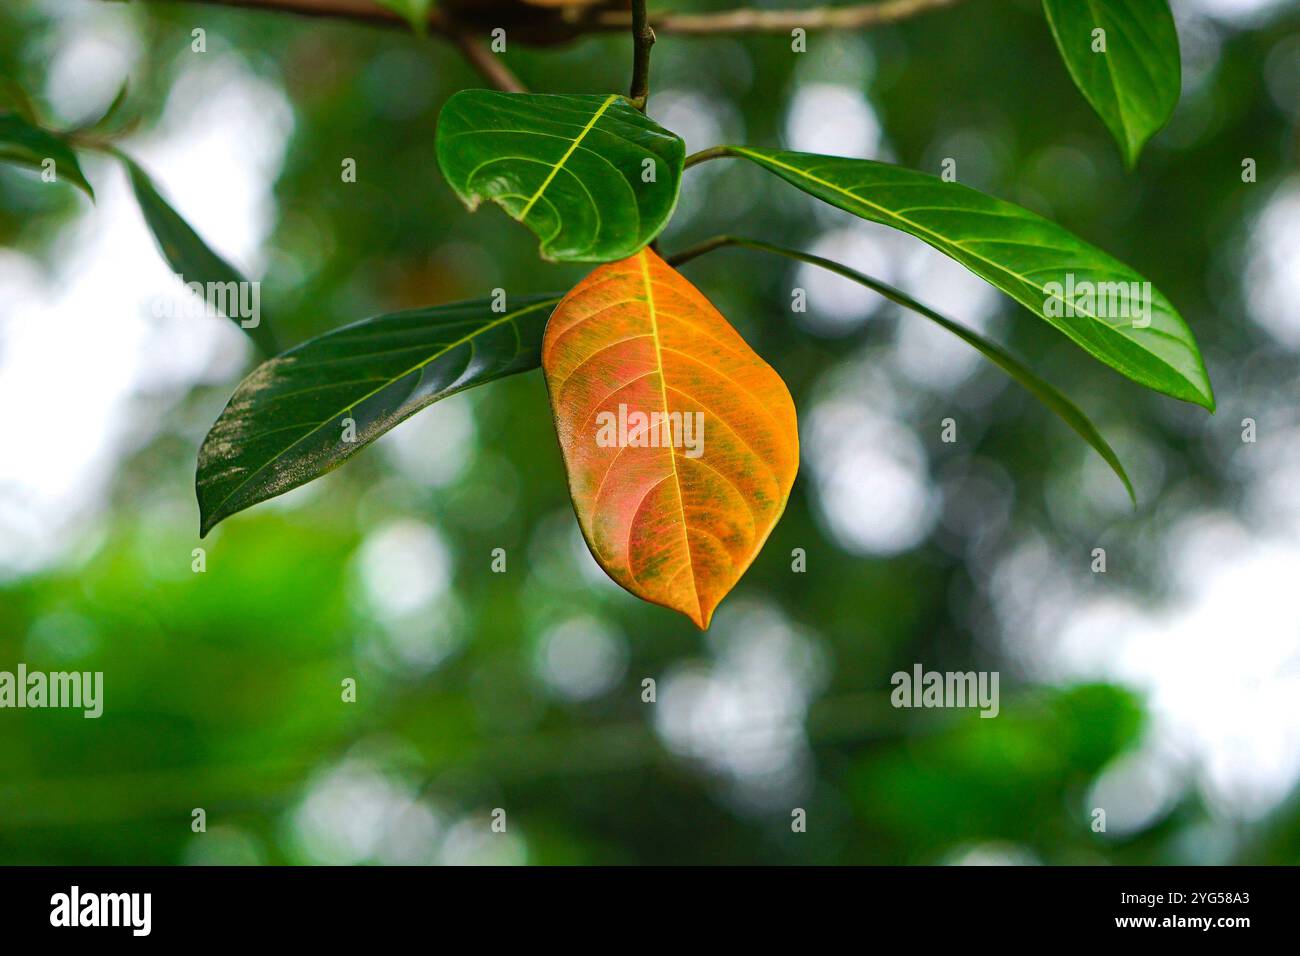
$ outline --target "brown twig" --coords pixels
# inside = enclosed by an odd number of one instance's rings
[[[838,7],[813,7],[805,9],[740,9],[707,13],[666,13],[650,16],[649,21],[654,30],[662,34],[701,35],[751,33],[787,33],[796,28],[812,31],[830,29],[865,29],[902,21],[926,13],[957,5],[964,0],[880,0],[880,2]],[[601,11],[589,14],[579,14],[579,22],[589,29],[604,30],[626,30],[632,17],[623,11]]]
[[[513,93],[528,92],[527,87],[518,79],[501,58],[486,47],[480,44],[476,38],[466,31],[452,29],[448,34],[449,38],[475,70],[495,88],[504,92]]]
[[[903,20],[923,13],[956,5],[964,0],[886,0],[853,6],[779,10],[740,9],[711,13],[647,15],[645,0],[633,0],[630,10],[601,9],[598,5],[606,0],[573,0],[572,4],[519,5],[520,28],[511,35],[524,44],[542,45],[567,40],[585,33],[632,30],[634,45],[634,62],[630,98],[643,109],[648,91],[650,52],[657,32],[688,35],[788,32],[792,30],[863,29]],[[450,4],[431,11],[426,25],[428,32],[448,37],[489,84],[508,93],[527,90],[501,59],[474,40],[474,6]],[[188,0],[193,3],[280,12],[315,17],[345,19],[385,26],[406,27],[403,16],[370,0]],[[494,16],[506,9],[494,6]]]
[[[866,29],[893,23],[960,4],[964,0],[883,0],[846,6],[764,10],[747,8],[705,13],[662,13],[648,15],[648,26],[658,34],[699,35],[750,33],[787,33],[798,27],[811,31],[831,29]],[[525,43],[562,41],[584,33],[628,30],[633,24],[633,11],[593,9],[591,3],[577,2],[557,7],[524,6],[534,17],[554,19],[549,26],[519,38]],[[195,3],[285,12],[307,16],[347,19],[394,27],[405,26],[402,16],[369,0],[189,0]],[[428,30],[446,35],[453,27],[448,13],[435,9],[429,15]]]

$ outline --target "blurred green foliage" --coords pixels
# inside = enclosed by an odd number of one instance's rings
[[[545,863],[932,863],[989,845],[1045,862],[1203,862],[1211,851],[1196,837],[1213,817],[1191,789],[1152,826],[1123,839],[1092,833],[1086,795],[1097,774],[1140,741],[1144,700],[1115,686],[1039,684],[993,640],[975,565],[992,559],[945,519],[921,546],[891,557],[854,556],[819,521],[806,468],[782,521],[708,635],[594,577],[576,534],[542,378],[533,372],[454,398],[419,415],[436,420],[419,452],[435,472],[458,441],[464,461],[449,480],[426,481],[389,439],[307,489],[229,520],[206,541],[206,573],[191,573],[198,521],[192,486],[196,448],[237,381],[197,383],[115,468],[109,500],[62,564],[0,583],[0,668],[104,670],[107,711],[96,721],[72,711],[0,711],[0,861],[7,863],[380,862],[414,859],[503,859]],[[1070,83],[1035,2],[974,3],[862,36],[812,36],[807,56],[791,55],[787,38],[661,38],[654,51],[650,107],[681,93],[732,139],[779,146],[791,95],[812,82],[857,85],[871,100],[896,161],[930,171],[964,142],[969,184],[1042,212],[1144,272],[1177,304],[1202,345],[1230,431],[1246,393],[1295,404],[1295,368],[1245,316],[1243,289],[1219,257],[1224,240],[1243,241],[1258,201],[1295,169],[1296,131],[1267,90],[1260,65],[1300,30],[1295,9],[1254,30],[1223,31],[1216,66],[1128,176],[1105,130]],[[69,16],[113,16],[140,36],[127,107],[148,131],[190,61],[190,29],[205,26],[210,51],[284,91],[294,119],[278,179],[262,301],[286,344],[378,312],[482,296],[497,285],[521,295],[567,288],[588,270],[539,261],[534,237],[492,208],[468,215],[436,173],[432,129],[442,102],[479,81],[448,44],[393,30],[201,5],[8,3],[0,11],[0,74],[23,85],[49,116],[45,71]],[[1096,542],[1124,541],[1133,554],[1107,584],[1157,599],[1168,584],[1152,555],[1167,528],[1194,509],[1235,508],[1240,494],[1200,410],[1148,393],[1087,359],[1062,337],[1004,301],[999,337],[1081,404],[1109,436],[1121,429],[1148,469],[1164,476],[1137,513],[1055,510],[1052,487],[1075,482],[1088,449],[995,370],[984,368],[945,394],[917,389],[910,415],[937,475],[978,460],[999,462],[1015,486],[1003,537],[1031,528],[1055,550],[1086,555]],[[802,416],[828,376],[863,367],[895,333],[888,313],[839,338],[818,337],[789,320],[793,268],[733,249],[702,258],[684,270],[787,381]],[[769,707],[792,723],[793,743],[777,735],[791,800],[764,801],[739,733],[692,755],[641,688],[724,672],[750,642],[785,649],[769,674],[786,675],[807,706],[783,709],[774,683]],[[720,231],[808,247],[833,218],[757,170],[719,161],[687,173],[682,211],[662,242],[668,252]],[[0,168],[0,242],[52,268],[63,229],[96,216],[75,191],[36,188],[25,174]],[[533,91],[597,92],[626,87],[631,47],[623,36],[596,36],[556,49],[511,48],[506,60]],[[1002,716],[890,709],[888,675],[917,661],[931,668],[1002,670]],[[447,590],[405,615],[375,600],[375,575],[405,578],[370,552],[380,531],[430,527],[445,549]],[[575,701],[545,679],[548,633],[576,614],[598,621],[620,660],[600,693]],[[1238,832],[1233,861],[1300,861],[1300,819],[1293,802]],[[510,852],[477,840],[496,806],[509,812]],[[967,441],[945,446],[930,424],[960,408]],[[1241,156],[1258,159],[1260,184],[1241,190]],[[86,163],[92,184],[122,173],[105,162]],[[357,159],[358,183],[340,186],[341,158]],[[791,833],[791,805],[807,809],[808,833]],[[806,549],[809,573],[791,574],[791,549]],[[340,681],[357,678],[357,703],[340,702]],[[493,548],[507,551],[508,573],[489,573]],[[749,703],[762,742],[763,687]],[[194,807],[206,809],[208,833],[190,832]],[[397,825],[412,805],[425,829]]]

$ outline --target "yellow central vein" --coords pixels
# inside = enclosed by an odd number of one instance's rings
[[[657,322],[656,310],[650,277],[648,257],[644,249],[638,255],[644,282],[647,312],[651,325],[651,331],[660,381],[661,402],[666,421],[669,412],[660,337]],[[668,450],[672,467],[672,474],[678,499],[679,510],[682,516],[682,533],[692,587],[701,619],[703,619],[703,608],[694,572],[689,537],[687,531],[684,505],[679,474],[676,467],[676,454],[674,448],[670,446]]]
[[[582,141],[595,125],[607,109],[619,98],[618,94],[611,94],[605,100],[576,138],[572,142],[565,153],[557,164],[553,166],[550,172],[537,190],[528,201],[517,220],[524,221],[533,206],[542,195],[556,176],[579,146]]]

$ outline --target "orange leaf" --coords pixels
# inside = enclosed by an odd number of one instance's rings
[[[681,612],[706,629],[715,608],[752,562],[783,511],[798,467],[798,432],[793,402],[780,376],[755,353],[698,290],[648,248],[630,258],[598,267],[563,299],[550,318],[543,341],[542,360],[574,505],[584,536],[595,558],[613,579],[636,596]]]

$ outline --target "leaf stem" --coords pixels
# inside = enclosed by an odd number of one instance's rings
[[[639,110],[644,112],[649,89],[649,76],[651,48],[655,42],[655,33],[649,24],[645,0],[632,0],[632,15],[631,30],[633,42],[633,69],[629,97]]]
[[[707,148],[692,154],[685,159],[683,168],[689,168],[695,164],[714,159],[734,155],[730,146],[722,145]]]
[[[667,258],[667,262],[674,268],[718,248],[733,246],[768,252],[825,269],[873,290],[894,303],[928,318],[966,342],[999,367],[1057,415],[1089,444],[1107,463],[1123,483],[1136,509],[1137,499],[1132,484],[1116,454],[1089,419],[1069,398],[1029,369],[1021,360],[998,344],[929,308],[893,286],[839,263],[811,254],[762,241],[729,235],[719,235],[703,241]]]

